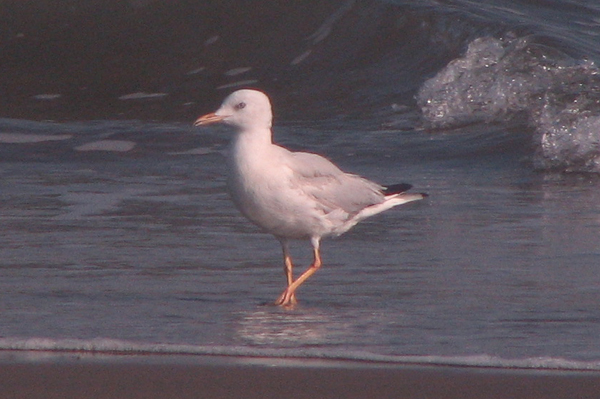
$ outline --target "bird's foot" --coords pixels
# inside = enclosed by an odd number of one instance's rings
[[[286,288],[277,300],[275,301],[275,305],[286,307],[291,307],[298,303],[297,302],[296,297],[294,292],[289,291],[289,288]]]

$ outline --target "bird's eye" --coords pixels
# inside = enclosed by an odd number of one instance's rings
[[[236,110],[240,110],[246,107],[246,103],[245,102],[241,102],[237,104],[236,103],[235,108]]]

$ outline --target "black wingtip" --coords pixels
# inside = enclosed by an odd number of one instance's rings
[[[401,184],[395,184],[387,186],[384,186],[383,191],[382,189],[383,194],[387,196],[388,195],[399,194],[407,191],[413,187],[411,184],[403,183],[399,183]]]

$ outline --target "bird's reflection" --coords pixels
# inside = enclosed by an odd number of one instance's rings
[[[345,327],[344,322],[321,311],[308,310],[304,311],[282,311],[278,309],[267,309],[247,312],[241,315],[237,332],[238,339],[254,345],[263,345],[283,347],[296,346],[310,346],[335,343],[343,338]]]

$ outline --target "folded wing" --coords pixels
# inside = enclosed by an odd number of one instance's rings
[[[385,200],[382,186],[356,175],[345,173],[327,159],[315,154],[302,152],[291,153],[289,166],[293,172],[292,187],[315,200],[325,213],[342,210],[351,217],[367,207],[381,203]]]

